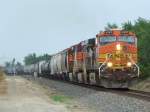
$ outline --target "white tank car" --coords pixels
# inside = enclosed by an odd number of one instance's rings
[[[38,71],[39,75],[43,75],[42,72],[42,66],[44,65],[45,61],[40,61],[38,67],[39,65]]]
[[[23,66],[23,70],[25,74],[28,74],[29,73],[28,66]]]
[[[29,73],[32,74],[34,73],[34,64],[30,65],[29,66]]]
[[[49,75],[50,73],[50,62],[48,61],[44,61],[43,64],[42,62],[40,66],[41,70],[41,74],[44,75]]]
[[[58,53],[55,58],[56,62],[56,70],[57,74],[61,74],[62,73],[61,62],[61,53]]]
[[[67,68],[65,66],[65,62],[66,58],[65,60],[66,56],[65,52],[61,52],[57,54],[52,56],[50,64],[51,72],[51,74],[63,74],[61,73],[66,72]]]
[[[33,65],[28,65],[24,66],[24,72],[27,74],[33,74],[34,70],[34,65],[32,64]]]
[[[39,74],[39,63],[35,63],[37,64],[34,64],[34,73]]]
[[[51,58],[50,64],[51,74],[52,75],[56,73],[56,63],[55,56],[54,54]]]
[[[25,74],[28,72],[27,69],[27,67],[25,66],[23,66],[23,70]]]
[[[61,73],[67,73],[67,53],[68,52],[65,51],[61,52]]]

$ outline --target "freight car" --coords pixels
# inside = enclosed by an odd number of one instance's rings
[[[41,64],[42,65],[38,64],[40,70],[41,69],[43,68],[43,73],[38,70],[37,71],[38,74],[43,74],[44,72],[51,77],[59,79],[73,81],[75,82],[101,86],[108,88],[127,88],[131,85],[135,83],[136,80],[139,76],[139,68],[137,64],[137,39],[134,33],[122,30],[114,29],[111,30],[98,33],[95,38],[90,39],[83,41],[64,50],[56,54],[52,55],[52,56],[49,62]]]

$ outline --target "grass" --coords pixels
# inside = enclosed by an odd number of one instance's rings
[[[53,95],[52,94],[51,99],[56,102],[61,102],[62,103],[67,102],[73,98],[62,95]]]

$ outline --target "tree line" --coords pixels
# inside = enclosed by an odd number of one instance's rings
[[[23,62],[24,60],[24,65],[29,65],[34,64],[43,60],[48,60],[52,57],[50,55],[46,54],[38,56],[37,57],[36,53],[31,53],[32,54],[28,54],[26,57],[25,55]],[[17,61],[16,63],[15,57],[13,60],[5,62],[5,67],[7,68],[18,67],[22,67],[23,65],[23,64]]]
[[[143,18],[138,18],[140,19],[136,20],[134,24],[133,24],[129,21],[123,24],[123,27],[126,31],[127,30],[135,32],[138,39],[138,58],[141,74],[142,77],[145,78],[149,76],[150,76],[150,72],[149,74],[150,70],[150,20],[147,20]]]
[[[48,60],[52,57],[50,55],[46,54],[38,56],[37,57],[36,53],[31,53],[33,54],[30,54],[24,57],[24,61],[25,65],[29,65],[34,64],[40,61],[44,60]]]

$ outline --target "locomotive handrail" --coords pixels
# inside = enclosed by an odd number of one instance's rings
[[[108,56],[105,61],[103,61],[105,62],[101,64],[99,68],[99,79],[101,75],[101,73],[100,72],[103,65],[105,65],[108,60],[111,56],[110,54],[109,58]]]
[[[138,71],[137,77],[138,76],[139,78],[140,70],[139,66],[135,63],[131,57],[129,57],[130,61],[137,67]]]
[[[101,69],[104,64],[105,66],[105,62],[106,63],[108,59],[107,58],[101,66],[100,64],[99,71],[99,77],[100,79],[101,73],[100,74],[101,70]]]

